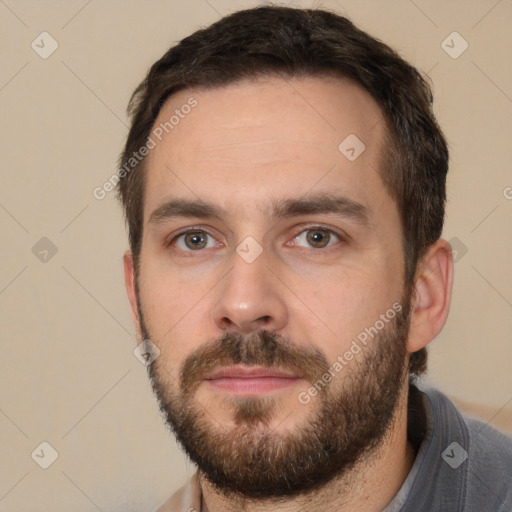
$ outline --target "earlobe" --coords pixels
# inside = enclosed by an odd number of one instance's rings
[[[453,278],[453,263],[451,247],[447,241],[440,239],[430,246],[418,267],[412,301],[411,322],[407,347],[410,353],[416,352],[430,343],[441,331],[446,321],[450,307]]]
[[[137,295],[133,256],[130,251],[126,251],[123,257],[125,285],[130,305],[131,316],[133,324],[139,338],[141,333],[139,317]]]

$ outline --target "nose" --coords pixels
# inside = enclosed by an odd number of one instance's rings
[[[283,286],[268,267],[268,259],[263,252],[254,262],[248,263],[236,253],[233,256],[233,266],[217,289],[218,296],[213,309],[213,318],[217,327],[224,331],[236,331],[244,334],[248,334],[255,330],[264,329],[271,331],[277,331],[286,325],[288,313],[283,295]]]

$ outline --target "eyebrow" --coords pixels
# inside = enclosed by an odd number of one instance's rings
[[[295,199],[273,200],[270,207],[271,217],[276,220],[299,216],[317,214],[333,214],[354,221],[363,226],[369,226],[369,211],[367,207],[346,197],[323,193],[318,193]],[[214,204],[201,200],[173,199],[160,206],[151,213],[148,223],[155,224],[175,218],[186,217],[223,220],[227,215],[224,209]]]
[[[369,225],[369,210],[363,205],[346,197],[333,195],[326,193],[320,193],[297,199],[289,199],[282,201],[275,201],[272,208],[273,216],[277,219],[285,218],[303,215],[320,214],[334,214],[343,218],[347,218],[365,226]]]

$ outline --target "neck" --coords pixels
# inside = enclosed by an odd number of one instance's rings
[[[407,419],[408,385],[405,386],[388,434],[379,445],[347,473],[335,478],[319,490],[307,494],[289,498],[261,500],[250,500],[236,496],[227,496],[221,493],[200,474],[200,482],[203,495],[202,512],[264,512],[268,511],[277,512],[320,512],[329,509],[341,512],[359,510],[370,512],[378,512],[387,506],[399,490],[406,478],[414,462],[415,450],[407,439]]]

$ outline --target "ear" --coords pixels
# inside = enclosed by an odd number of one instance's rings
[[[138,307],[136,287],[134,267],[133,257],[131,251],[126,251],[123,257],[124,265],[125,286],[130,304],[132,321],[138,337],[139,338],[141,337],[141,333],[139,316]]]
[[[449,311],[452,291],[453,273],[453,267],[452,248],[446,240],[440,239],[428,248],[427,252],[419,264],[415,280],[415,288],[412,299],[412,308],[411,321],[407,348],[410,353],[416,352],[430,343],[439,333],[445,324]]]

